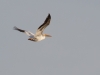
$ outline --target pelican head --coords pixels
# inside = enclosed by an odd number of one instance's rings
[[[45,37],[52,37],[52,36],[48,34],[44,34]]]

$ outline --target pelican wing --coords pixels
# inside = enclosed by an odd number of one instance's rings
[[[46,27],[50,24],[51,16],[49,13],[48,15],[44,22],[37,30],[36,35],[38,35],[42,33]]]
[[[15,26],[14,29],[15,30],[19,31],[24,33],[30,37],[33,37],[34,35],[32,32],[20,29]]]

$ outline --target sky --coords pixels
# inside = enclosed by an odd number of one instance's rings
[[[100,0],[0,0],[0,75],[100,75]],[[49,38],[46,38],[45,40],[38,42],[29,41],[28,39],[29,37],[28,36],[24,34],[14,30],[13,27],[15,26],[22,29],[31,31],[31,32],[35,33],[37,29],[44,21],[48,14],[49,12],[51,15],[51,21],[49,26],[45,29],[44,33],[50,34],[53,37]]]

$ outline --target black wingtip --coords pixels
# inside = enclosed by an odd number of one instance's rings
[[[50,15],[50,13],[47,14]]]
[[[15,26],[14,25],[14,30],[17,30],[21,32],[25,32],[25,30],[20,29]]]
[[[52,18],[51,17],[50,12],[49,14],[48,12],[48,17]]]
[[[15,30],[17,30],[17,27],[15,26],[12,28]]]
[[[15,30],[19,30],[19,27],[18,29],[15,25],[13,28]]]

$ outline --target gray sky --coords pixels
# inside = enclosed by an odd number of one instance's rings
[[[0,75],[100,75],[100,0],[0,0],[0,39]],[[13,30],[13,27],[16,26],[22,29],[29,30],[34,33],[35,33],[38,27],[42,24],[46,17],[47,17],[48,13],[50,13],[52,18],[51,21],[50,25],[48,26],[44,32],[49,34],[52,35],[52,38],[47,38],[44,40],[40,42],[34,42],[27,40],[29,38],[26,35],[17,31]]]

